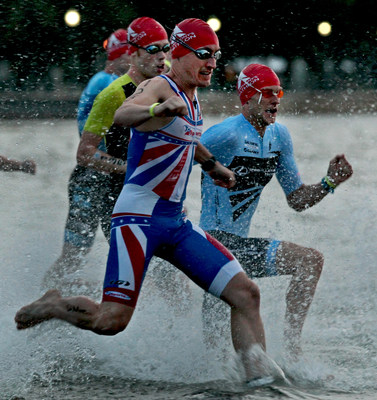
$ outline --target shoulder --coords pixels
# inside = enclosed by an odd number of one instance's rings
[[[133,81],[129,77],[125,75],[124,75],[112,81],[106,88],[105,88],[99,93],[96,99],[96,102],[108,101],[112,99],[119,98],[123,101],[125,97],[123,86]]]
[[[285,125],[278,123],[273,123],[275,124],[269,126],[268,129],[270,129],[270,138],[274,141],[275,145],[279,146],[282,152],[282,156],[284,154],[289,155],[287,154],[292,154],[293,150],[293,146],[292,139],[290,133],[288,129]]]
[[[230,132],[231,133],[237,131],[240,127],[243,122],[242,118],[239,118],[243,116],[242,115],[239,115],[235,116],[229,117],[224,120],[223,121],[212,126],[205,131],[203,135],[208,134],[214,133],[223,134]]]
[[[290,139],[291,136],[289,131],[287,127],[281,123],[275,122],[275,123],[269,126],[268,129],[270,129],[273,135],[277,136],[278,137],[283,140],[286,139]]]
[[[240,137],[239,133],[245,129],[244,124],[244,119],[241,113],[240,115],[229,117],[219,123],[212,126],[205,131],[202,136],[204,141],[208,137],[226,137],[226,141],[234,141],[238,137]]]
[[[145,80],[138,85],[133,95],[127,99],[137,104],[150,104],[151,99],[155,99],[159,102],[162,103],[170,97],[174,95],[174,93],[167,80],[160,76],[158,76],[153,78]]]
[[[149,79],[146,80],[139,84],[138,89],[141,89],[151,91],[166,92],[170,92],[171,88],[169,83],[167,79],[166,79],[162,76],[156,76],[156,77]]]
[[[87,87],[98,87],[102,86],[104,88],[106,87],[118,77],[114,74],[110,74],[104,71],[99,71],[101,72],[96,73],[90,80],[87,85]]]
[[[105,93],[108,92],[114,92],[121,91],[123,86],[129,83],[132,83],[132,79],[126,74],[120,77],[119,77],[112,82],[110,84],[104,91]]]

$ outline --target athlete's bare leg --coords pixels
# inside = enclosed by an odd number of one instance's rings
[[[232,339],[235,350],[241,357],[244,363],[246,378],[251,379],[255,378],[255,365],[251,365],[252,361],[248,358],[248,354],[253,345],[260,345],[263,350],[266,346],[265,341],[265,336],[263,324],[260,314],[260,294],[259,289],[255,283],[249,279],[243,271],[234,276],[222,292],[221,298],[231,306],[231,327]]]
[[[322,254],[318,251],[314,249],[301,246],[287,242],[282,242],[277,251],[276,266],[279,274],[293,275],[287,290],[286,299],[285,332],[284,332],[287,349],[294,357],[298,356],[302,353],[300,341],[304,323],[314,296],[315,292],[321,273],[324,261]]]
[[[111,302],[104,302],[99,304],[86,297],[81,296],[77,297],[62,297],[57,290],[49,290],[40,299],[20,309],[15,316],[15,320],[18,329],[26,329],[48,320],[55,318],[65,321],[79,328],[92,331],[95,333],[103,335],[114,335],[124,330],[128,324],[133,314],[134,309],[122,304]]]

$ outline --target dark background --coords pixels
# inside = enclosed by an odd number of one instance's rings
[[[103,66],[104,54],[101,43],[115,30],[128,25],[134,18],[141,16],[152,16],[170,31],[176,23],[192,16],[206,20],[214,15],[222,21],[222,27],[218,34],[223,53],[214,82],[215,88],[221,88],[226,84],[223,72],[226,65],[239,56],[253,56],[266,57],[272,55],[284,57],[289,65],[299,57],[306,61],[310,78],[308,84],[311,88],[328,89],[350,87],[377,88],[376,72],[377,5],[375,0],[300,0],[292,1],[248,0],[202,0],[198,6],[193,0],[156,1],[121,1],[109,0],[80,2],[69,0],[10,0],[0,5],[0,39],[2,75],[0,82],[0,91],[34,89],[44,86],[47,90],[53,86],[49,72],[52,67],[61,67],[65,84],[77,88],[83,88],[91,76]],[[73,29],[65,25],[63,17],[68,8],[76,8],[81,13],[81,24]],[[318,23],[325,20],[332,24],[333,33],[327,37],[321,37],[317,32]],[[346,58],[353,60],[357,67],[352,73],[347,74],[338,66]],[[324,63],[331,59],[333,67],[332,79],[324,79]],[[290,82],[290,70],[288,67],[283,76],[288,87]]]

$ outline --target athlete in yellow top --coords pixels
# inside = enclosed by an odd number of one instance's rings
[[[82,262],[82,255],[87,254],[92,246],[99,219],[105,236],[109,240],[111,214],[116,200],[122,188],[126,169],[127,147],[129,136],[129,129],[114,126],[113,121],[115,112],[122,104],[126,98],[133,94],[138,84],[145,80],[161,74],[166,68],[165,61],[169,53],[170,47],[165,29],[154,19],[147,17],[141,17],[133,21],[127,29],[128,35],[128,47],[130,67],[127,73],[114,81],[96,97],[84,128],[78,148],[77,159],[79,166],[93,169],[93,173],[100,170],[101,180],[95,179],[91,180],[91,193],[88,193],[88,181],[83,182],[86,191],[74,190],[71,201],[77,200],[76,210],[71,206],[66,225],[65,242],[61,256],[46,273],[43,282],[44,288],[53,287],[65,289],[78,284],[66,275],[76,271]],[[104,138],[105,144],[105,149],[100,145]],[[78,179],[77,186],[81,185]]]

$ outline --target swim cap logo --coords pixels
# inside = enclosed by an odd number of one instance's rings
[[[116,34],[112,34],[109,39],[108,41],[107,48],[111,49],[112,47],[117,46],[122,43],[121,42],[115,35]]]
[[[249,87],[252,87],[253,89],[255,82],[256,82],[260,80],[258,76],[249,77],[246,75],[241,71],[238,81],[238,89],[240,94],[244,92],[243,91]]]
[[[173,50],[180,45],[180,44],[175,41],[174,40],[174,36],[175,36],[182,41],[186,43],[195,38],[196,38],[196,36],[194,32],[188,33],[183,32],[178,26],[176,26],[173,32],[173,40],[171,46],[172,50]]]
[[[144,31],[138,33],[134,31],[130,26],[128,29],[128,41],[135,43],[139,42],[143,37],[147,36],[146,32]]]

